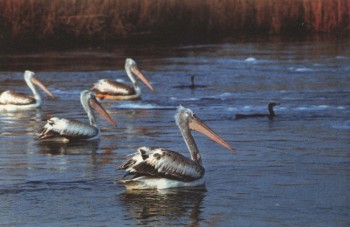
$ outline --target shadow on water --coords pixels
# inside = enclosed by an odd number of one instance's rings
[[[183,223],[191,223],[191,225],[197,225],[201,219],[201,215],[203,206],[202,201],[206,197],[207,191],[203,186],[199,188],[195,188],[187,189],[183,188],[179,189],[153,190],[141,190],[127,191],[119,195],[119,199],[125,210],[127,215],[124,219],[129,220],[139,220],[138,224],[145,224],[154,222],[161,223],[162,221],[177,220],[179,225],[183,219]]]

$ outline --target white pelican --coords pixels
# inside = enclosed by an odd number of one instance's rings
[[[93,108],[98,112],[114,126],[116,127],[115,123],[109,115],[96,99],[94,95],[88,90],[81,91],[80,100],[82,105],[88,116],[90,124],[82,123],[78,121],[61,118],[53,117],[49,119],[38,134],[39,139],[45,140],[47,141],[64,142],[66,143],[70,141],[81,140],[92,140],[100,138],[100,130],[96,123],[95,117],[93,112],[91,108]]]
[[[129,58],[127,58],[125,62],[125,69],[128,76],[134,85],[132,86],[112,80],[102,79],[95,83],[91,90],[94,92],[97,98],[103,100],[103,99],[108,100],[136,100],[141,98],[141,90],[133,74],[135,74],[142,82],[146,84],[151,91],[155,91],[151,85],[144,75],[140,71],[137,66],[135,61]]]
[[[232,151],[236,150],[232,147],[204,123],[189,109],[180,106],[175,117],[176,122],[191,154],[191,159],[182,155],[182,154],[164,148],[142,147],[138,148],[138,152],[128,160],[121,165],[120,168],[127,171],[120,183],[124,184],[127,190],[140,189],[162,189],[180,187],[193,187],[205,184],[204,177],[205,170],[202,164],[201,156],[193,137],[192,138],[191,130],[197,131],[207,136],[214,141]],[[124,179],[128,175],[134,175],[129,179]]]
[[[35,77],[35,73],[31,71],[27,70],[24,73],[24,77],[25,81],[30,89],[31,89],[34,96],[32,96],[17,92],[8,90],[1,93],[0,96],[0,110],[12,111],[17,110],[25,110],[40,107],[41,103],[41,98],[39,93],[36,89],[34,85],[36,85],[39,87],[50,96],[54,97],[52,93],[42,84],[42,82]]]

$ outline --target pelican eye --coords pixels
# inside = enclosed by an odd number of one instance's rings
[[[91,100],[96,99],[96,96],[92,93],[90,93],[90,99],[93,99]]]

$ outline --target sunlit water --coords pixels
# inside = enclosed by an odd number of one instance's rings
[[[32,69],[57,97],[54,101],[42,93],[44,98],[41,109],[24,112],[0,113],[0,225],[55,225],[108,226],[141,225],[160,226],[164,225],[237,226],[350,226],[350,220],[350,50],[348,41],[313,40],[302,42],[239,42],[204,45],[160,46],[127,46],[97,49],[85,49],[62,51],[48,51],[26,54],[2,54],[0,90],[8,89],[29,92],[23,81],[23,70]],[[123,186],[113,182],[125,173],[117,168],[139,146],[162,146],[189,155],[174,120],[177,105],[191,108],[199,117],[237,149],[236,155],[196,132],[194,136],[201,152],[206,170],[206,189],[183,189],[126,193]],[[117,78],[128,81],[123,69],[126,56],[134,58],[155,89],[154,94],[142,84],[143,100],[134,102],[107,102],[103,103],[119,126],[114,128],[102,119],[97,119],[103,131],[100,141],[79,143],[70,145],[43,144],[36,140],[35,134],[49,117],[55,116],[87,120],[79,101],[80,90],[90,88],[99,78]],[[276,119],[234,119],[235,113],[265,113],[269,100],[281,103],[275,109],[277,115]],[[195,77],[196,84],[202,86],[195,89],[189,89],[191,75]]]

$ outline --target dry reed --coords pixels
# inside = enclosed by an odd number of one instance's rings
[[[32,39],[71,38],[81,40],[97,40],[127,39],[135,37],[140,37],[205,36],[225,36],[240,33],[290,34],[321,33],[334,33],[341,34],[350,32],[350,0],[193,0],[189,1],[185,0],[51,0],[0,0],[0,40],[19,39]]]

